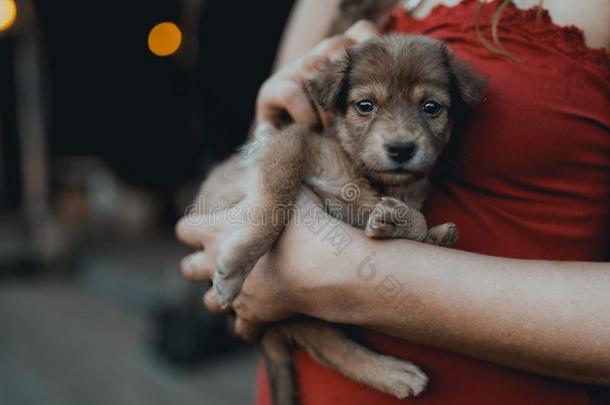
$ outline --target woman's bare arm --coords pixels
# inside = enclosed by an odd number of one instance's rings
[[[475,254],[402,240],[373,241],[367,238],[360,232],[344,224],[336,225],[353,240],[339,255],[330,238],[317,237],[304,225],[292,224],[283,239],[277,269],[293,273],[289,266],[303,276],[288,277],[302,289],[294,294],[297,300],[294,309],[312,316],[334,322],[359,325],[409,340],[541,374],[583,382],[610,385],[610,263],[559,262],[506,259]],[[297,255],[288,252],[307,250]]]
[[[315,233],[306,223],[295,221],[287,227],[274,249],[261,259],[246,281],[242,292],[233,305],[238,318],[237,331],[245,336],[253,334],[252,325],[282,319],[293,313],[302,313],[333,322],[359,325],[412,341],[544,375],[594,384],[610,385],[610,264],[519,260],[486,256],[401,240],[374,241],[369,239],[360,231],[342,223],[327,225],[326,231]],[[215,242],[231,229],[216,222],[214,227],[182,221],[178,227],[178,235],[186,242],[206,246],[206,251],[197,253],[183,262],[183,273],[192,280],[207,281],[214,272]],[[304,201],[302,196],[297,217],[303,217],[314,205],[311,198]],[[209,295],[205,302],[211,310],[219,310]]]
[[[294,6],[284,32],[275,63],[276,68],[292,63],[320,42],[330,31],[332,23],[337,17],[340,0],[297,0]]]

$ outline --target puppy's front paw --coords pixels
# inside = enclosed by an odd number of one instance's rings
[[[239,294],[249,271],[253,267],[245,265],[242,267],[225,267],[221,260],[218,260],[216,266],[216,271],[213,278],[213,286],[218,303],[222,308],[226,308]]]
[[[365,228],[365,234],[371,238],[402,238],[414,240],[423,240],[427,234],[426,222],[422,214],[418,211],[409,207],[403,202],[395,198],[389,197],[383,197],[375,206],[372,211]]]

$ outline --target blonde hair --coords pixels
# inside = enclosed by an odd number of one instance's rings
[[[480,23],[480,17],[485,6],[490,3],[482,1],[479,2],[475,17],[475,32],[481,44],[491,52],[501,55],[510,60],[517,62],[520,60],[511,54],[504,46],[501,41],[499,35],[499,28],[500,20],[504,11],[513,1],[511,0],[501,0],[500,4],[497,7],[492,16],[491,23],[491,31],[492,41],[490,41],[482,34]],[[542,16],[543,10],[542,6],[544,0],[539,0],[537,6],[537,20],[540,21]]]

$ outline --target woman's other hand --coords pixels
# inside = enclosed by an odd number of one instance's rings
[[[325,39],[308,52],[295,61],[282,67],[267,80],[263,84],[258,95],[256,105],[256,121],[258,125],[271,125],[278,128],[287,121],[293,121],[311,128],[326,124],[325,117],[320,117],[319,112],[311,102],[303,86],[304,82],[313,77],[321,66],[342,56],[345,52],[345,48],[378,35],[376,27],[368,21],[358,21],[343,34]]]

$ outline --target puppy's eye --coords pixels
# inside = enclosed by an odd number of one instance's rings
[[[362,115],[368,115],[372,114],[375,110],[376,106],[374,102],[368,99],[364,99],[366,100],[361,100],[355,103],[356,108],[358,112]]]
[[[428,100],[423,103],[422,107],[422,111],[427,115],[431,117],[435,117],[439,115],[441,112],[443,108],[443,106],[439,103],[433,100]]]

